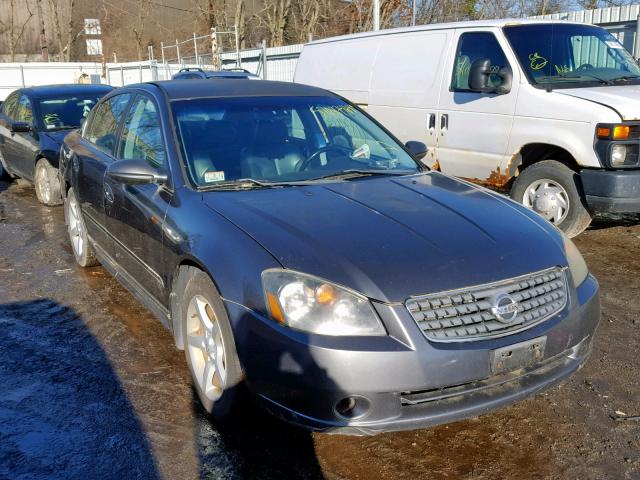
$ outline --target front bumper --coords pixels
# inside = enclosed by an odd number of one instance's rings
[[[570,297],[566,308],[556,316],[523,332],[500,338],[458,343],[439,344],[428,341],[403,306],[376,306],[390,333],[389,337],[327,337],[304,334],[281,327],[230,301],[227,306],[234,325],[237,347],[249,387],[272,413],[294,423],[316,430],[337,433],[363,435],[396,430],[417,429],[480,415],[530,396],[557,383],[581,367],[590,352],[591,342],[600,317],[600,310],[597,281],[590,276]],[[492,350],[541,336],[547,337],[544,359],[533,367],[499,375],[491,375],[489,358]],[[338,414],[336,405],[346,397],[355,398],[361,408],[349,419]]]
[[[640,212],[640,170],[611,170],[583,169],[580,173],[583,189],[587,205],[591,211],[602,213],[633,213]]]

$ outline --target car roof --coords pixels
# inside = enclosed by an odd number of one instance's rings
[[[226,77],[231,77],[246,78],[251,77],[258,78],[258,76],[249,72],[241,71],[209,71],[207,72],[203,72],[207,78]]]
[[[199,98],[234,97],[269,96],[312,96],[335,97],[334,93],[318,88],[290,82],[266,81],[257,81],[249,79],[241,79],[225,82],[216,82],[206,79],[178,79],[172,80],[152,82],[128,86],[128,88],[141,88],[147,90],[154,86],[162,90],[169,101],[175,100]]]
[[[107,93],[114,89],[111,86],[102,84],[61,84],[57,85],[49,85],[28,87],[21,89],[21,91],[35,98],[55,96],[56,95],[71,95],[86,92]]]
[[[331,37],[310,42],[306,45],[314,45],[361,38],[424,31],[450,29],[475,28],[484,28],[512,26],[546,24],[575,24],[585,26],[594,26],[580,23],[561,20],[543,19],[498,19],[496,20],[480,20],[430,24],[411,27],[403,27],[351,34]]]

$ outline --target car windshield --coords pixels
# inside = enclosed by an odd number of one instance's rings
[[[102,96],[102,94],[91,93],[93,94],[73,95],[68,95],[60,97],[52,97],[40,99],[38,103],[41,122],[45,130],[51,130],[75,128],[80,126],[81,119],[86,117],[89,112]]]
[[[338,98],[328,97],[241,97],[237,98],[180,100],[171,104],[187,168],[195,184],[201,187],[219,187],[223,185],[244,184],[253,186],[314,181],[326,181],[332,177],[364,175],[397,175],[418,172],[420,168],[398,143],[373,121],[353,106]]]
[[[615,37],[602,28],[586,25],[564,24],[535,24],[504,27],[504,32],[515,52],[522,67],[532,84],[545,88],[572,88],[597,84],[606,85],[615,85],[625,82],[631,83],[640,80],[640,69],[632,56]]]

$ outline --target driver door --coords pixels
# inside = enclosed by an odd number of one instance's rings
[[[446,63],[446,70],[449,76],[443,83],[437,118],[438,146],[438,159],[441,170],[445,173],[496,186],[504,181],[505,168],[509,162],[508,142],[514,118],[519,81],[517,65],[501,36],[496,36],[493,31],[473,31],[456,30],[453,48]],[[512,67],[513,77],[511,90],[505,94],[471,92],[469,85],[469,72],[474,61],[489,58],[492,69],[497,70],[502,67]]]

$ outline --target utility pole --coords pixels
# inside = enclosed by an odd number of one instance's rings
[[[37,0],[37,12],[39,20],[40,26],[40,34],[39,34],[42,59],[44,62],[48,62],[49,58],[48,47],[46,38],[45,23],[42,8],[42,0]]]
[[[416,0],[412,0],[412,15],[411,26],[415,26],[416,22]]]
[[[380,30],[380,0],[374,0],[373,3],[373,30],[376,31]]]

